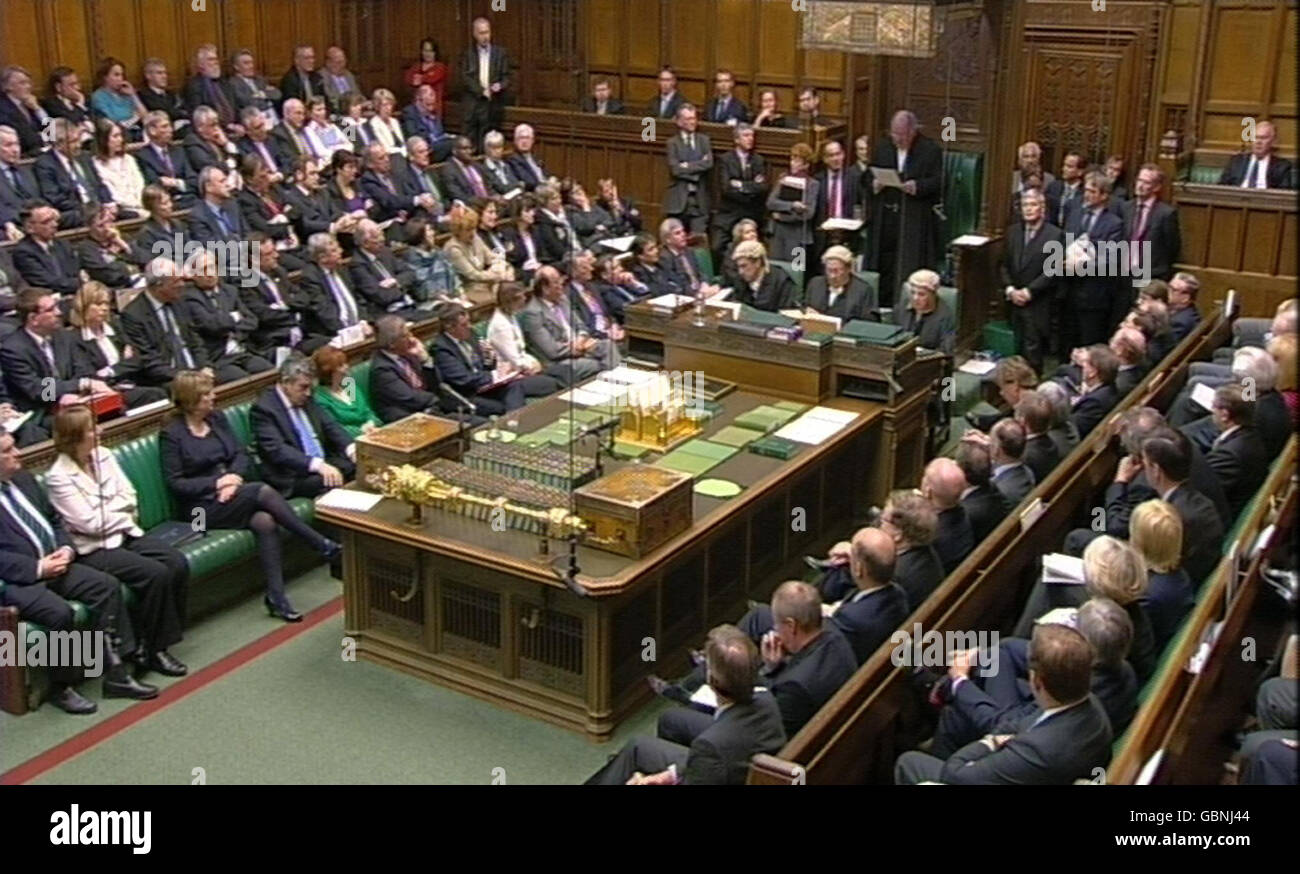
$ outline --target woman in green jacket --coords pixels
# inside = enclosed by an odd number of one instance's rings
[[[368,388],[361,381],[351,378],[346,353],[332,346],[323,346],[312,355],[319,377],[319,383],[314,391],[315,400],[328,413],[354,438],[382,424],[369,405]]]

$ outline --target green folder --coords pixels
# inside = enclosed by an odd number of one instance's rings
[[[738,447],[711,442],[703,439],[694,439],[682,445],[676,451],[688,453],[714,459],[720,462],[733,456],[739,451]]]
[[[764,436],[748,444],[748,451],[755,454],[787,460],[795,455],[802,448],[802,444],[782,438],[771,436]]]
[[[746,304],[741,304],[740,311],[737,321],[772,327],[788,327],[798,324],[796,320],[778,313],[758,309]]]
[[[721,460],[685,452],[681,450],[677,450],[666,455],[653,465],[685,474],[695,477],[700,476],[718,464]]]
[[[756,430],[732,425],[724,427],[714,434],[707,438],[711,442],[724,445],[742,448],[760,436]]]
[[[783,410],[791,411],[797,415],[802,413],[809,409],[808,405],[797,402],[788,401],[779,401],[770,405],[775,408]]]
[[[852,320],[842,326],[839,334],[851,337],[857,342],[891,346],[896,346],[904,342],[908,334],[898,325],[860,320]]]
[[[775,430],[797,416],[797,412],[772,405],[762,405],[739,416],[734,421],[735,425],[767,433]]]
[[[644,447],[637,446],[620,441],[615,441],[612,452],[615,457],[625,460],[632,460],[641,458],[647,454],[649,450]]]

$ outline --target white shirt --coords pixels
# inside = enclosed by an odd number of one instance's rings
[[[110,371],[121,360],[121,356],[116,345],[110,338],[116,335],[110,324],[106,323],[103,326],[103,332],[100,336],[93,333],[89,327],[82,327],[80,333],[83,340],[96,343],[108,364],[97,373],[97,375],[105,375],[105,371]]]
[[[143,210],[142,197],[145,181],[136,160],[125,155],[120,155],[104,160],[97,156],[92,159],[97,172],[116,203],[125,208],[136,210]]]
[[[390,117],[386,122],[375,115],[371,120],[370,128],[375,137],[391,154],[395,153],[405,155],[406,151],[404,143],[404,137],[399,123],[396,118]]]
[[[537,366],[537,359],[525,351],[525,341],[516,319],[497,309],[490,318],[487,333],[487,339],[498,359],[520,368]]]
[[[897,171],[902,175],[908,156],[908,151],[904,150],[897,150]]]
[[[1251,168],[1252,164],[1257,165],[1255,185],[1253,187],[1257,189],[1266,189],[1268,186],[1267,175],[1269,163],[1271,156],[1266,156],[1262,159],[1258,159],[1252,154],[1248,160],[1244,175],[1240,187],[1245,188],[1251,188],[1250,181]]]
[[[60,454],[48,471],[46,487],[51,503],[63,519],[76,552],[83,555],[102,549],[115,549],[121,547],[126,536],[139,537],[144,533],[136,521],[137,497],[135,489],[107,448],[99,447],[94,450],[93,461],[89,471],[83,469],[67,455]]]
[[[484,89],[490,88],[491,83],[490,72],[491,45],[485,46],[478,46],[478,72],[480,85]]]

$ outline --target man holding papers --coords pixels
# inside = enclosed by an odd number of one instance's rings
[[[911,111],[901,110],[893,116],[888,137],[880,142],[872,162],[873,232],[867,255],[868,267],[880,273],[880,298],[882,306],[892,306],[902,278],[919,269],[935,267],[943,253],[939,238],[939,216],[934,209],[939,206],[943,167],[942,153],[936,143],[918,132],[918,119]]]
[[[467,311],[459,305],[451,305],[439,312],[441,331],[431,347],[437,371],[445,383],[470,400],[479,415],[497,415],[523,407],[526,393],[523,381],[533,377],[527,377],[507,362],[502,362],[494,369],[488,368],[474,336]]]

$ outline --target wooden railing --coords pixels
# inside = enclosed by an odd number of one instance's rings
[[[1069,531],[1086,523],[1088,506],[1111,478],[1119,455],[1113,439],[1113,424],[1124,410],[1142,405],[1165,409],[1185,382],[1192,361],[1205,359],[1230,337],[1231,324],[1217,307],[1065,460],[1025,498],[1020,507],[983,540],[972,553],[903,624],[904,631],[919,623],[925,632],[982,629],[1008,631],[1018,617],[1025,598],[1038,575],[1040,555],[1059,546]],[[894,645],[886,641],[777,756],[757,755],[750,764],[749,783],[766,785],[889,783],[896,757],[921,739],[914,728],[919,722],[917,695],[910,686],[910,668],[895,666],[890,659]]]

